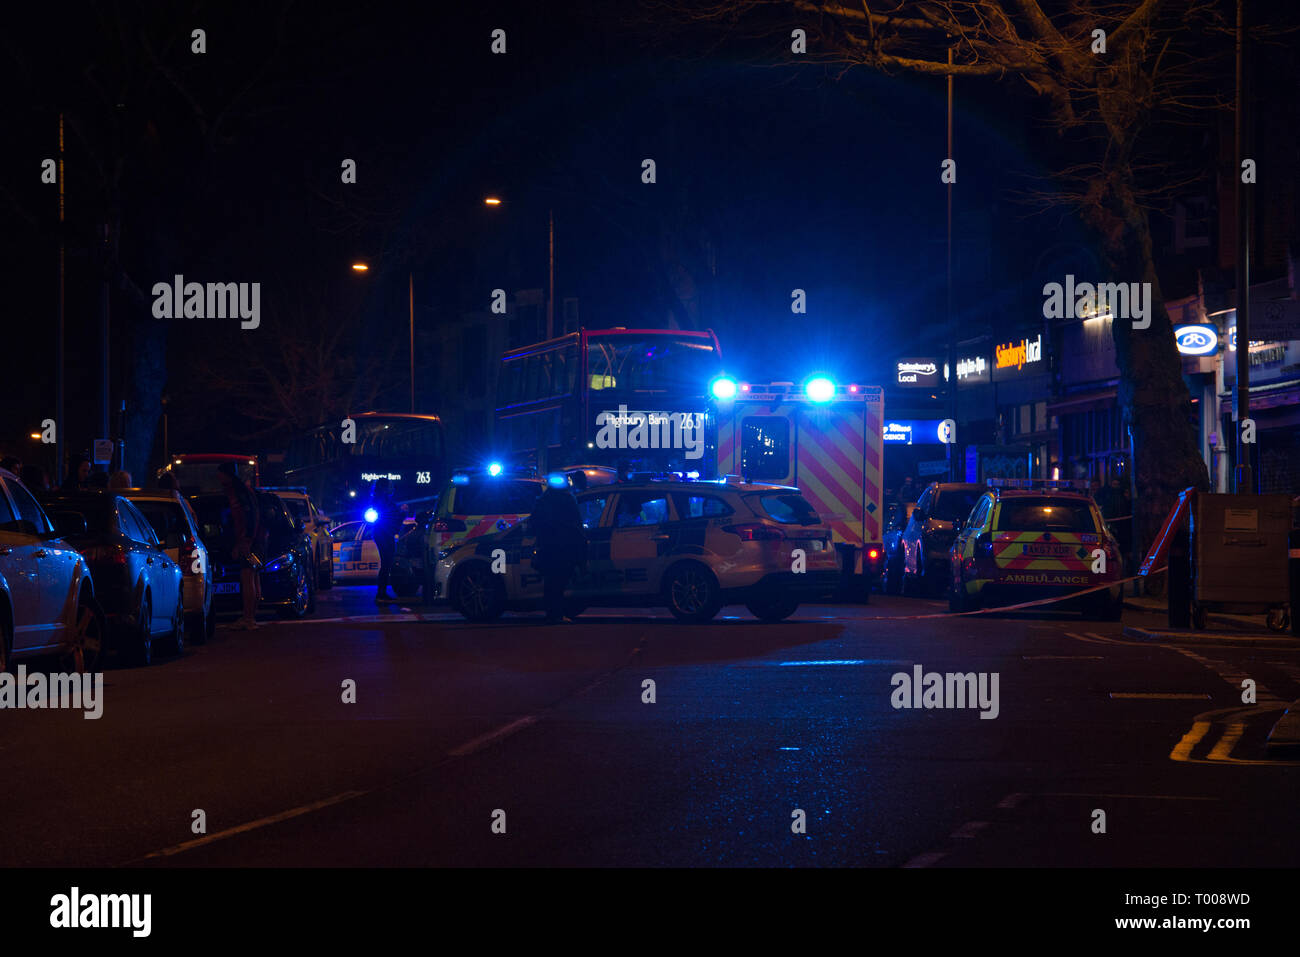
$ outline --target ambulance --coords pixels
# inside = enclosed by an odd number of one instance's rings
[[[750,383],[721,378],[712,384],[717,423],[718,474],[742,476],[744,481],[795,487],[816,510],[821,522],[830,527],[841,570],[841,595],[865,601],[883,570],[882,522],[883,388],[856,384],[838,385],[825,376],[816,376],[799,385],[793,382]]]
[[[1115,621],[1121,618],[1123,563],[1119,545],[1088,492],[1073,480],[992,479],[960,527],[950,552],[950,610],[960,613],[998,605],[1048,598],[1063,598],[1061,604],[1048,606],[1047,610],[1080,610],[1087,619]]]

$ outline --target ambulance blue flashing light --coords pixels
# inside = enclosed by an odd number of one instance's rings
[[[494,462],[489,465],[487,471],[490,476],[495,477],[500,475],[502,471],[502,464]]]
[[[720,376],[713,380],[710,387],[712,395],[717,399],[723,401],[733,399],[737,393],[737,381],[727,376]]]
[[[372,508],[366,508],[364,515],[366,522],[373,524],[378,520],[379,515],[376,509]]]
[[[810,401],[819,403],[829,402],[834,397],[836,389],[834,382],[825,376],[818,376],[809,380],[805,386],[805,393]]]
[[[555,488],[566,488],[569,484],[569,479],[566,473],[561,472],[549,473],[547,479],[548,485]]]
[[[469,478],[468,474],[462,473],[458,473],[452,476],[452,483],[456,485],[465,485],[469,484]]]

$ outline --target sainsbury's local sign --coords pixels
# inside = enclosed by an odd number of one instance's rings
[[[1007,380],[1046,372],[1042,346],[1042,336],[1040,332],[1032,339],[1027,337],[995,345],[992,375],[994,382]]]

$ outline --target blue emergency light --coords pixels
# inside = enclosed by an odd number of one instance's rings
[[[372,524],[376,522],[379,516],[379,514],[375,508],[367,508],[364,513],[365,521]]]
[[[805,385],[805,394],[809,400],[818,403],[828,402],[834,397],[836,389],[834,382],[825,376],[817,376],[807,381]]]
[[[490,476],[495,477],[500,475],[502,471],[502,464],[494,462],[489,465],[487,471]]]
[[[733,399],[737,392],[737,381],[727,376],[720,376],[713,380],[710,387],[712,395],[719,400],[726,400]]]
[[[548,474],[547,479],[548,485],[554,488],[564,488],[569,486],[569,479],[567,474],[562,472],[556,472]]]

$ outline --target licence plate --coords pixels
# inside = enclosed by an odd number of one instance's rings
[[[240,590],[240,586],[238,582],[231,582],[229,583],[216,583],[214,586],[214,592],[217,594],[237,594]]]
[[[795,541],[793,546],[804,548],[810,551],[822,551],[824,548],[824,541],[818,538],[817,540]]]

